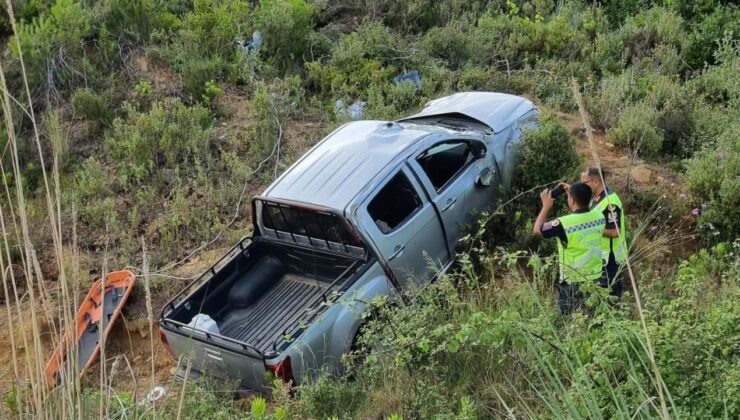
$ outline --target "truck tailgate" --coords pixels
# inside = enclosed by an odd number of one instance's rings
[[[222,380],[238,380],[243,387],[255,390],[259,390],[268,384],[267,370],[263,356],[256,351],[225,337],[192,330],[188,327],[165,324],[163,330],[166,343],[174,353],[180,355],[191,363],[191,369]]]

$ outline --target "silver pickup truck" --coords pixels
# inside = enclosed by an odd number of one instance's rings
[[[297,385],[315,377],[322,368],[338,374],[342,369],[341,356],[350,351],[370,301],[379,296],[408,294],[450,268],[463,226],[474,221],[475,215],[492,203],[499,187],[509,187],[514,165],[514,146],[520,138],[522,130],[537,124],[538,111],[530,100],[501,93],[465,92],[431,101],[420,113],[397,121],[356,121],[341,126],[299,159],[252,203],[254,229],[252,238],[244,239],[162,308],[160,320],[160,341],[170,353],[190,360],[190,374],[196,377],[205,374],[219,379],[237,381],[244,388],[262,391],[269,382],[269,373]],[[210,328],[192,321],[205,317],[210,321]]]

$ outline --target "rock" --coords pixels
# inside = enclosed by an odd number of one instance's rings
[[[128,330],[131,332],[135,332],[139,334],[142,338],[146,338],[149,333],[149,323],[147,319],[136,319],[127,323]]]
[[[652,171],[644,165],[642,164],[635,167],[631,170],[631,177],[635,182],[644,184],[650,182],[652,177]]]

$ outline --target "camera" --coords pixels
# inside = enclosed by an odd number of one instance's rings
[[[565,191],[565,189],[562,184],[560,185],[559,185],[551,191],[551,196],[554,200],[555,199],[562,195]]]

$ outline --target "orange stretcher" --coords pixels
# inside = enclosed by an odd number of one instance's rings
[[[136,278],[132,272],[125,270],[110,273],[106,276],[104,293],[102,289],[102,279],[96,280],[90,288],[77,313],[74,326],[68,326],[63,339],[48,361],[45,370],[46,377],[50,384],[57,384],[63,381],[70,372],[78,371],[80,378],[95,363],[100,351],[100,341],[108,335],[114,323],[117,319],[133,288]],[[76,369],[65,369],[72,348],[76,348]]]

